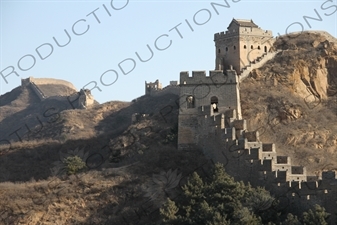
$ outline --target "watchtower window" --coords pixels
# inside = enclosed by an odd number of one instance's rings
[[[236,46],[232,47],[235,49],[233,50],[236,50]]]
[[[220,53],[220,49],[218,49],[218,53]]]
[[[251,49],[253,49],[253,45],[251,45]]]
[[[187,108],[195,108],[195,105],[194,98],[191,94],[190,96],[187,96],[186,100],[187,104]]]
[[[228,51],[228,47],[226,47],[226,53]]]
[[[244,49],[246,49],[246,45],[244,45]]]
[[[216,96],[212,96],[214,97],[211,97],[211,105],[213,112],[214,113],[218,113],[218,98]]]
[[[267,52],[267,46],[264,47],[264,52]]]

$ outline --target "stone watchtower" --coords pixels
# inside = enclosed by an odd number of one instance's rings
[[[151,95],[152,92],[156,92],[157,91],[162,90],[162,85],[159,81],[158,79],[154,82],[146,82],[145,80],[145,94],[147,95]]]
[[[214,37],[216,53],[215,70],[226,70],[232,65],[237,74],[241,74],[242,70],[247,67],[250,63],[254,62],[268,53],[273,44],[274,40],[273,36],[271,31],[261,29],[251,20],[233,19],[227,28],[227,32],[216,33]]]
[[[190,77],[188,72],[180,72],[180,89],[178,133],[178,148],[183,150],[184,149],[193,148],[199,145],[205,135],[215,132],[215,129],[224,129],[227,123],[226,118],[232,118],[241,119],[241,112],[239,92],[239,83],[237,73],[233,70],[227,70],[226,75],[221,71],[210,71],[207,77],[205,71],[192,71],[192,77]]]

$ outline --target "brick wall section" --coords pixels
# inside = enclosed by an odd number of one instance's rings
[[[289,156],[278,156],[276,146],[272,143],[261,143],[258,132],[251,132],[247,130],[246,121],[239,117],[240,108],[239,85],[235,71],[227,71],[226,75],[221,71],[211,71],[208,77],[204,71],[194,71],[190,77],[188,72],[180,72],[180,105],[178,123],[178,149],[185,150],[202,149],[205,156],[215,162],[224,163],[226,172],[237,180],[241,180],[254,186],[264,186],[280,203],[280,208],[292,213],[300,214],[317,204],[323,206],[330,215],[329,222],[336,225],[337,201],[337,179],[335,171],[322,172],[321,176],[308,175],[305,167],[298,165],[293,165]],[[218,112],[214,113],[210,100],[212,96],[218,96]],[[189,108],[188,96],[194,96],[194,107]]]

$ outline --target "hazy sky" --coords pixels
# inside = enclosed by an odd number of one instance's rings
[[[8,92],[21,84],[21,78],[32,76],[38,78],[56,78],[70,81],[79,89],[85,86],[90,90],[96,82],[101,91],[96,88],[91,92],[100,103],[113,100],[129,101],[144,94],[144,82],[159,79],[164,87],[172,80],[179,80],[179,71],[213,70],[215,65],[214,33],[225,31],[233,18],[251,19],[263,29],[272,30],[274,36],[295,31],[308,30],[324,30],[337,37],[337,0],[275,1],[232,0],[196,1],[131,1],[124,0],[114,1],[66,1],[58,0],[24,1],[0,0],[0,75],[7,76],[7,82],[0,76],[0,95]],[[306,16],[314,18],[305,20]],[[13,69],[19,76],[12,73]],[[70,42],[66,32],[70,35]],[[152,55],[148,47],[153,51]]]

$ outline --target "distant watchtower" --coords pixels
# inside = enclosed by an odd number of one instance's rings
[[[216,33],[214,37],[216,53],[215,70],[226,70],[232,65],[237,74],[241,74],[242,69],[249,65],[251,63],[268,53],[273,44],[274,40],[273,36],[271,31],[261,29],[251,20],[233,19],[227,28],[227,32]]]
[[[155,91],[162,90],[162,85],[159,81],[158,79],[154,82],[148,82],[148,84],[145,80],[145,94],[147,95],[151,95],[151,93]]]

